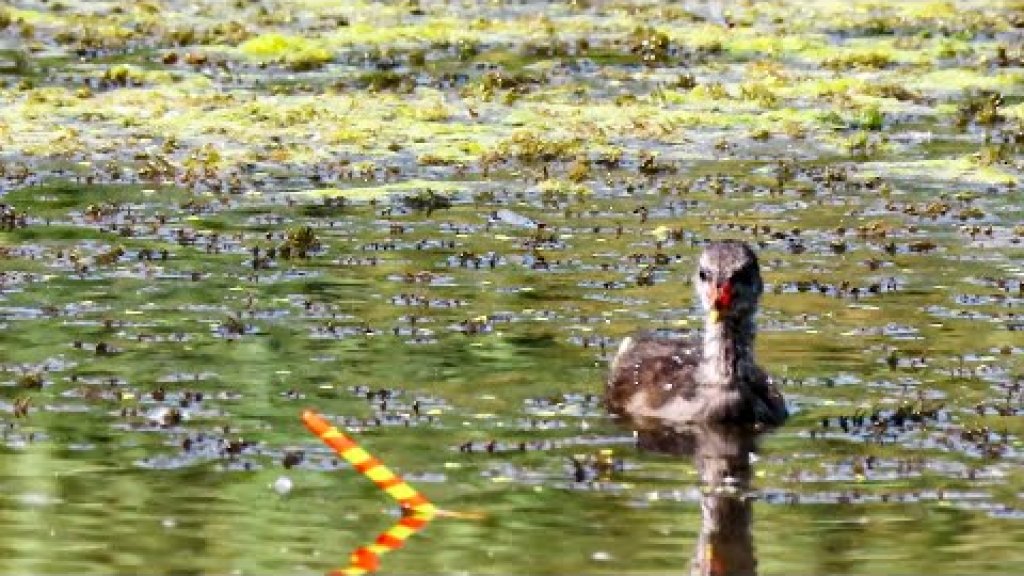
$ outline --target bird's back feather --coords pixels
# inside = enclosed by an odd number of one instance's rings
[[[647,332],[641,332],[624,340],[612,362],[605,397],[608,412],[624,417],[654,417],[683,422],[728,422],[758,424],[773,426],[781,425],[788,415],[781,395],[764,372],[758,368],[754,376],[729,387],[701,385],[698,371],[703,352],[702,342],[698,339]]]

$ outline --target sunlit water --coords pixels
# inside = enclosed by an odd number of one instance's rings
[[[766,2],[753,6],[687,5],[700,19],[635,2],[639,12],[544,3],[452,7],[423,1],[424,16],[403,5],[337,9],[352,20],[386,30],[427,25],[448,11],[473,46],[384,37],[373,51],[351,48],[311,71],[258,63],[228,49],[178,48],[168,38],[80,54],[56,35],[75,23],[34,2],[14,2],[24,18],[36,12],[34,62],[27,71],[0,49],[0,191],[20,215],[0,226],[0,572],[13,574],[206,573],[320,573],[346,564],[347,556],[397,519],[396,505],[304,430],[298,414],[310,406],[329,417],[442,508],[482,515],[482,519],[439,519],[381,562],[388,573],[559,574],[684,573],[698,549],[703,483],[691,456],[639,449],[632,431],[605,417],[600,402],[607,359],[622,337],[640,326],[694,331],[702,325],[688,278],[703,239],[733,237],[757,244],[767,284],[757,346],[759,361],[781,381],[793,415],[784,428],[761,438],[751,472],[753,544],[761,574],[1010,574],[1024,569],[1021,396],[1024,338],[1020,165],[1022,72],[1011,6],[962,2],[958,15],[873,12],[819,2],[807,13]],[[893,43],[893,38],[915,38],[876,68],[828,69],[826,51]],[[121,60],[180,75],[126,86],[94,81],[92,95],[72,92]],[[238,12],[255,30],[330,35],[303,23],[332,9],[310,2],[288,19]],[[377,89],[368,75],[394,59],[399,79],[419,87]],[[204,27],[218,16],[165,1],[167,12]],[[671,30],[672,49],[644,42],[639,23]],[[695,96],[678,77],[689,72],[704,87],[720,82],[727,94]],[[12,55],[28,43],[13,24],[0,32]],[[181,84],[204,98],[147,101]],[[481,63],[497,63],[526,77],[506,85]],[[996,120],[983,115],[989,87],[1003,92]],[[744,84],[774,74],[775,101]],[[558,41],[535,34],[539,12],[549,13]],[[191,49],[227,62],[223,68],[184,61]],[[884,97],[870,87],[905,85],[918,95]],[[478,16],[509,24],[476,34],[469,24]],[[751,39],[772,33],[791,39],[774,48]],[[872,129],[869,104],[877,102],[886,120]],[[954,71],[964,86],[941,85],[942,71]],[[890,17],[904,27],[872,36]],[[1000,42],[1012,47],[1005,63],[994,56]],[[293,483],[285,495],[273,488],[281,476]],[[449,110],[431,117],[435,95]],[[726,42],[712,51],[708,35]]]

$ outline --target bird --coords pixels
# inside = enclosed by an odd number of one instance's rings
[[[706,315],[702,338],[687,338],[661,332],[644,331],[625,338],[621,343],[611,363],[605,393],[605,407],[611,414],[628,419],[654,418],[681,423],[730,423],[774,427],[782,425],[788,416],[783,395],[774,381],[756,362],[754,353],[755,325],[754,319],[764,287],[756,254],[750,246],[738,239],[708,242],[701,254],[693,278],[699,300]]]

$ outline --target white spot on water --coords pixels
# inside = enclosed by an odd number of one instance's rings
[[[45,494],[37,493],[27,493],[22,495],[18,498],[22,504],[30,506],[45,506],[62,503],[62,500]]]
[[[272,487],[278,494],[283,496],[288,494],[292,490],[293,486],[293,482],[289,478],[285,476],[281,476],[274,482]]]

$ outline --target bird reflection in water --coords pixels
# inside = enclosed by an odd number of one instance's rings
[[[754,550],[752,528],[753,520],[751,478],[753,473],[751,456],[755,450],[758,433],[753,426],[743,426],[718,424],[678,425],[648,421],[639,426],[637,432],[638,447],[642,450],[693,457],[701,483],[701,529],[691,565],[690,574],[696,576],[746,576],[756,574],[756,560]]]

